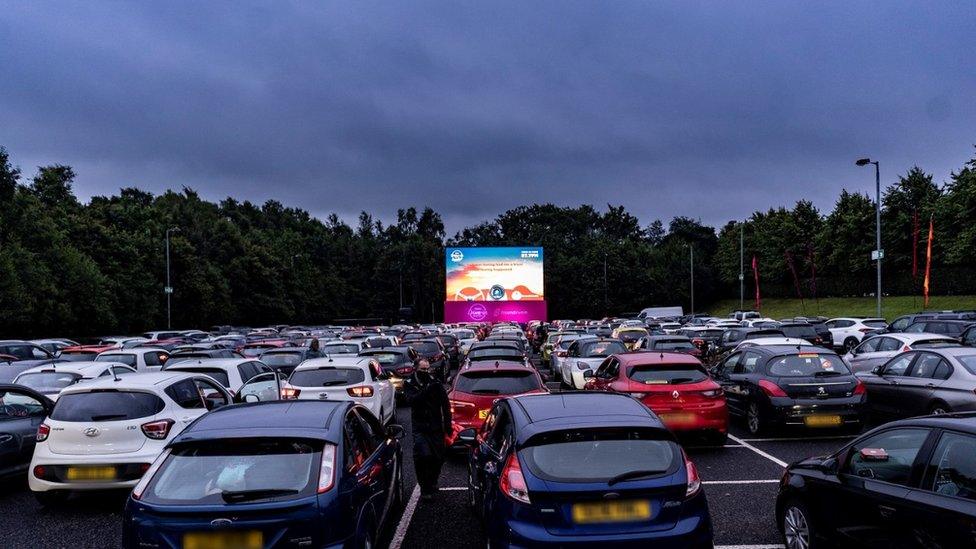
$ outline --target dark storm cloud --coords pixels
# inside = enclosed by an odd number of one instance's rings
[[[685,214],[714,224],[807,197],[826,210],[842,187],[870,190],[870,174],[854,169],[852,159],[865,154],[881,158],[888,180],[916,163],[943,179],[972,154],[976,80],[969,39],[976,3],[786,5],[782,3],[515,2],[511,3],[356,3],[39,3],[5,4],[0,16],[0,141],[28,173],[37,164],[61,162],[76,166],[80,196],[111,193],[121,186],[135,185],[156,191],[188,185],[215,199],[228,195],[260,201],[272,197],[323,216],[334,210],[347,218],[364,208],[388,220],[399,206],[430,205],[441,211],[452,230],[488,218],[512,206],[533,202],[625,204],[645,221]]]

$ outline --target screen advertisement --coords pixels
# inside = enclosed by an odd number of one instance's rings
[[[446,302],[465,302],[478,301],[489,302],[544,301],[543,249],[539,247],[449,247],[445,249],[446,281]]]

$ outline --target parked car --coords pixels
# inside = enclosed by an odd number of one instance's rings
[[[432,338],[408,341],[403,343],[417,352],[420,358],[426,359],[430,363],[431,371],[434,376],[442,381],[446,380],[449,373],[449,361],[442,345],[439,340]]]
[[[614,338],[602,338],[588,337],[573,341],[567,350],[567,357],[560,362],[560,370],[556,371],[559,376],[563,386],[579,389],[583,389],[586,381],[583,374],[586,370],[595,370],[603,360],[612,355],[626,353],[627,349],[621,340]]]
[[[67,387],[101,378],[115,377],[137,373],[134,368],[120,363],[104,362],[63,362],[49,364],[32,368],[21,373],[14,379],[13,383],[31,388],[55,402],[61,391]]]
[[[784,333],[777,329],[763,329],[751,327],[744,327],[740,328],[730,328],[723,333],[719,341],[718,353],[725,353],[735,348],[743,341],[747,339],[753,339],[767,337],[786,337]]]
[[[678,335],[688,337],[696,348],[698,348],[703,355],[714,353],[721,345],[722,337],[727,329],[708,326],[700,327],[688,327],[677,330],[674,335]]]
[[[234,396],[247,381],[260,374],[273,371],[272,368],[257,360],[241,358],[233,358],[231,359],[201,359],[177,362],[168,361],[162,370],[169,372],[187,372],[206,375],[217,381]]]
[[[35,446],[36,434],[40,425],[53,409],[54,403],[47,397],[35,390],[25,386],[4,383],[0,385],[0,479],[23,475],[27,471]]]
[[[843,428],[859,431],[863,424],[866,399],[866,389],[841,358],[833,352],[822,348],[799,348],[792,346],[760,346],[750,347],[733,353],[720,362],[712,371],[713,378],[721,385],[726,394],[730,415],[745,418],[748,430],[753,434],[758,434],[775,426],[789,426],[813,428]]]
[[[178,362],[187,361],[209,359],[226,359],[243,358],[243,355],[231,349],[195,349],[177,350],[170,355],[167,361],[167,364]]]
[[[824,340],[812,324],[805,322],[797,322],[780,322],[778,329],[783,332],[786,337],[803,339],[814,345],[821,346],[828,349],[832,343],[832,337],[830,342]],[[829,333],[829,329],[826,331]]]
[[[289,340],[281,339],[264,339],[247,343],[241,347],[240,351],[242,355],[247,358],[258,358],[271,349],[276,349],[284,347],[292,347],[293,343]]]
[[[200,419],[174,439],[133,490],[125,506],[123,521],[123,546],[128,549],[156,546],[249,548],[291,545],[317,547],[374,547],[404,499],[402,450],[399,441],[404,431],[398,426],[383,427],[369,411],[352,403],[303,401],[298,403],[267,402],[223,408]]]
[[[377,361],[393,386],[398,398],[402,393],[404,379],[412,375],[415,370],[415,362],[419,355],[413,348],[406,346],[394,346],[396,347],[374,348],[367,349],[361,352],[359,356],[368,357]]]
[[[37,500],[46,507],[63,503],[73,491],[86,491],[133,487],[158,456],[168,441],[203,413],[231,403],[231,395],[211,378],[195,374],[158,372],[123,377],[120,381],[109,379],[68,387],[61,394],[50,415],[39,427],[28,482]]]
[[[664,351],[683,352],[699,358],[703,355],[701,349],[693,344],[689,337],[677,335],[657,335],[655,336],[649,336],[641,339],[635,349],[638,351]]]
[[[540,375],[535,369],[527,368],[520,362],[500,362],[491,364],[478,362],[458,372],[454,379],[448,395],[450,401],[452,425],[452,440],[456,440],[457,433],[468,428],[480,429],[495,400],[504,397],[532,393],[544,393],[548,392]]]
[[[588,334],[577,334],[566,334],[558,338],[553,347],[550,357],[550,361],[549,368],[554,372],[560,372],[563,368],[563,364],[568,356],[569,348],[573,343],[582,339],[596,339],[596,336]]]
[[[444,348],[450,362],[450,366],[454,368],[459,367],[460,357],[460,345],[459,340],[455,335],[448,333],[441,334],[436,334],[434,337],[440,341]]]
[[[560,547],[575,539],[591,547],[623,541],[641,546],[704,548],[712,546],[712,529],[708,507],[697,470],[662,422],[642,404],[625,395],[583,393],[567,393],[555,395],[525,395],[496,401],[479,433],[470,428],[459,433],[459,439],[474,446],[469,458],[468,475],[469,504],[482,519],[490,547]]]
[[[0,344],[0,383],[9,383],[22,372],[34,367],[51,363],[55,360],[53,355],[38,345],[26,341],[16,340],[2,340]]]
[[[53,355],[58,355],[63,348],[80,345],[78,342],[68,339],[39,339],[37,340],[32,340],[29,342],[41,347]]]
[[[729,414],[723,389],[710,377],[699,359],[685,353],[671,352],[616,354],[605,359],[595,371],[584,371],[585,389],[626,394],[641,402],[656,414],[666,426],[674,432],[701,434],[717,445],[724,444],[727,436]]]
[[[306,347],[282,347],[267,350],[260,355],[261,362],[272,369],[277,370],[289,376],[295,368],[307,360],[321,358],[327,354],[322,351],[313,351]]]
[[[865,338],[860,344],[850,351],[844,357],[854,372],[870,372],[877,366],[883,364],[893,357],[905,351],[935,347],[950,346],[961,346],[957,339],[936,334],[920,333],[888,333],[881,335],[873,335]]]
[[[462,366],[462,369],[479,362],[491,362],[498,361],[519,362],[527,366],[529,365],[523,354],[516,348],[506,346],[500,347],[482,347],[469,351]]]
[[[885,320],[881,318],[863,318],[849,317],[847,318],[834,318],[826,321],[825,324],[831,333],[834,347],[842,349],[846,352],[848,352],[859,344],[866,334],[887,329],[887,324]]]
[[[118,362],[131,366],[140,372],[149,372],[161,370],[163,366],[169,358],[169,353],[163,349],[155,348],[133,348],[131,349],[116,349],[100,353],[94,359],[95,361]]]
[[[369,348],[365,338],[359,339],[336,341],[328,342],[320,345],[320,353],[324,356],[353,356],[357,355],[362,351]]]
[[[801,460],[789,466],[782,477],[776,503],[776,519],[787,549],[819,549],[833,547],[950,548],[972,547],[976,530],[976,417],[967,416],[934,416],[888,423],[859,437],[831,455]]]
[[[614,331],[611,336],[621,340],[627,348],[629,350],[633,350],[638,340],[649,335],[645,327],[637,326],[623,326],[623,325]]]
[[[396,411],[394,389],[376,360],[365,357],[336,357],[309,360],[298,366],[289,377],[287,382],[282,388],[281,399],[292,400],[330,400],[349,401],[366,407],[377,418],[385,424],[392,421]]]
[[[904,331],[907,333],[926,333],[939,334],[957,338],[960,338],[964,331],[970,327],[976,325],[972,320],[941,320],[935,319],[919,321],[907,327]]]
[[[901,353],[870,372],[859,373],[858,377],[866,388],[870,410],[873,416],[886,420],[928,414],[937,414],[960,411],[976,411],[976,352],[969,347],[937,347]]]

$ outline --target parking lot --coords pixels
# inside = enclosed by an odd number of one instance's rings
[[[851,437],[812,433],[783,433],[764,438],[750,438],[741,425],[733,424],[728,442],[724,447],[697,446],[689,443],[686,448],[703,479],[712,517],[717,547],[760,548],[780,547],[781,541],[774,522],[774,507],[777,484],[784,466],[797,459],[831,452]],[[0,485],[0,547],[36,547],[107,548],[120,546],[122,508],[127,493],[91,494],[73,497],[62,510],[44,510],[35,501],[23,481],[12,481]],[[484,547],[482,530],[466,504],[466,462],[463,455],[453,454],[445,464],[441,477],[439,495],[432,502],[421,502],[414,477],[411,452],[411,438],[409,434],[403,439],[407,491],[411,496],[402,514],[393,517],[383,544],[395,549],[402,547]],[[401,407],[397,413],[397,421],[410,431],[410,409]]]

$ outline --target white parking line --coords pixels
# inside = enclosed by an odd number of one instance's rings
[[[806,437],[784,438],[766,438],[740,439],[746,442],[786,442],[807,441],[830,440],[849,440],[857,437],[857,435],[839,435],[837,436],[828,436]]]
[[[762,544],[758,545],[715,545],[713,549],[783,549],[785,546],[781,544],[771,544],[765,545]]]
[[[416,486],[412,492],[409,500],[404,510],[390,545],[390,549],[399,549],[403,542],[414,513],[416,509],[420,496],[420,491],[419,486]]]
[[[765,479],[761,480],[738,480],[716,481],[702,481],[702,484],[709,485],[714,485],[731,484],[736,485],[759,484],[766,484],[777,483],[781,482],[777,479]]]
[[[442,487],[438,489],[441,491],[461,491],[466,490],[469,488],[465,486],[461,486],[463,487]]]
[[[759,455],[768,459],[779,465],[784,468],[788,466],[787,463],[755,447],[748,443],[743,440],[729,434],[729,438],[734,441],[751,450]]]

